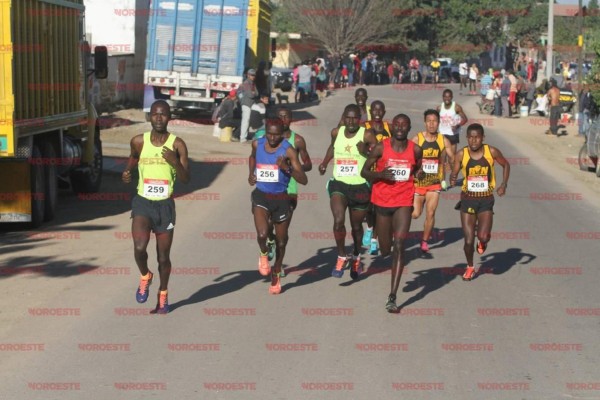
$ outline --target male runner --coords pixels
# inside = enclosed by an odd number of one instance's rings
[[[126,168],[122,174],[123,183],[131,183],[131,170],[137,163],[139,174],[137,194],[132,201],[132,234],[134,245],[134,257],[141,274],[140,283],[136,293],[136,300],[140,303],[146,302],[149,294],[149,288],[153,279],[153,273],[149,271],[147,249],[151,232],[155,232],[160,285],[156,308],[150,313],[165,314],[169,312],[168,295],[168,283],[171,271],[170,251],[173,239],[176,216],[175,203],[172,197],[174,183],[177,177],[182,183],[188,183],[190,179],[187,147],[183,140],[170,133],[167,129],[171,116],[170,107],[163,99],[152,103],[150,113],[151,131],[133,137],[130,143],[130,155]]]
[[[415,188],[414,207],[411,218],[418,219],[422,213],[424,204],[426,205],[426,216],[420,248],[423,253],[429,253],[429,248],[427,242],[431,236],[435,221],[435,215],[439,200],[439,195],[441,190],[446,189],[445,174],[443,162],[446,152],[446,148],[450,146],[449,139],[438,132],[439,124],[439,114],[437,110],[429,109],[424,112],[425,131],[418,133],[412,140],[421,147],[423,152],[422,169],[424,173],[422,179],[415,178]]]
[[[370,147],[377,143],[373,133],[360,126],[361,113],[358,104],[349,104],[344,111],[344,125],[333,129],[331,133],[331,141],[323,161],[319,166],[319,171],[322,176],[325,172],[328,164],[333,158],[333,177],[328,183],[327,187],[330,197],[330,205],[334,219],[333,231],[338,251],[338,256],[336,264],[332,271],[332,277],[342,278],[343,271],[347,264],[351,264],[351,278],[357,280],[362,270],[360,260],[360,246],[363,233],[362,223],[370,202],[370,187],[364,178],[360,174]],[[346,229],[345,224],[345,215],[347,208],[349,212],[354,247],[352,255],[346,255],[345,244]]]
[[[417,174],[422,175],[421,165],[422,149],[415,143],[407,139],[411,126],[410,118],[402,113],[394,117],[392,124],[392,137],[377,144],[370,154],[361,171],[361,175],[373,183],[371,200],[375,207],[377,220],[376,225],[379,235],[381,252],[384,257],[390,254],[392,246],[391,238],[393,237],[393,246],[391,288],[386,307],[387,311],[391,313],[400,312],[396,302],[396,297],[405,262],[404,251],[404,242],[408,235],[410,227],[414,193],[413,175]],[[375,164],[376,170],[371,170]]]
[[[504,196],[510,173],[510,165],[497,148],[484,144],[484,128],[479,124],[471,124],[467,129],[467,139],[468,145],[457,153],[450,178],[450,184],[455,185],[460,170],[464,178],[462,187],[461,200],[461,222],[464,235],[464,251],[467,261],[467,266],[462,280],[469,281],[475,277],[473,258],[474,252],[474,239],[476,229],[478,238],[477,251],[479,255],[484,253],[491,237],[491,231],[493,220],[493,213],[494,199],[493,192],[496,186],[494,165],[496,161],[503,169],[503,179],[497,190],[498,196]]]
[[[371,114],[374,120],[365,122],[365,128],[370,129],[375,136],[378,142],[381,142],[383,139],[391,137],[390,128],[387,122],[382,120],[385,115],[385,106],[383,102],[376,100],[371,103]],[[362,242],[363,246],[370,247],[370,254],[375,256],[378,252],[377,232],[373,229],[375,222],[375,215],[372,203],[366,214],[367,229],[364,232]]]
[[[305,139],[300,135],[290,129],[290,125],[292,122],[292,110],[286,106],[280,106],[277,112],[278,118],[282,121],[283,127],[283,136],[297,152],[302,164],[302,169],[306,172],[312,171],[312,162],[307,150]],[[288,194],[290,197],[291,203],[290,224],[293,215],[293,211],[296,209],[298,201],[298,190],[297,183],[294,178],[291,178],[288,187]],[[269,261],[273,260],[275,253],[275,238],[272,221],[269,222],[269,238],[266,243],[269,249],[268,256]],[[265,131],[261,130],[256,133],[256,139],[265,136]],[[285,277],[285,272],[282,266],[281,273],[281,277]]]
[[[459,141],[460,127],[466,124],[468,119],[463,109],[460,105],[453,101],[453,92],[449,89],[445,89],[443,92],[443,103],[437,107],[440,117],[439,131],[448,138],[450,145],[446,149],[447,157],[449,160],[448,166],[452,165],[452,161]]]
[[[370,121],[372,118],[371,112],[371,108],[367,104],[368,97],[367,90],[363,88],[358,88],[355,92],[355,101],[359,108],[361,115],[360,122],[363,126],[366,121]],[[344,114],[343,114],[338,125],[338,128],[344,125]]]
[[[249,184],[256,187],[251,196],[254,219],[260,251],[258,266],[259,272],[264,276],[268,276],[271,272],[271,285],[268,290],[272,295],[281,293],[280,274],[288,238],[288,231],[290,222],[292,201],[287,193],[290,179],[294,178],[298,183],[305,185],[307,181],[306,175],[298,159],[297,152],[283,136],[283,123],[279,120],[268,120],[266,127],[266,136],[252,142],[252,150],[249,160]],[[274,267],[272,271],[269,264],[267,242],[269,231],[269,220],[275,225],[276,254]]]

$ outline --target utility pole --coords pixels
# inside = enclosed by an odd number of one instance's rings
[[[582,85],[583,65],[583,13],[582,0],[579,0],[578,21],[578,30],[579,34],[578,39],[578,65],[577,69],[578,83],[578,91],[581,90]]]
[[[548,21],[548,35],[546,55],[546,78],[549,79],[552,75],[554,69],[553,66],[553,35],[554,15],[553,11],[554,0],[549,0]]]

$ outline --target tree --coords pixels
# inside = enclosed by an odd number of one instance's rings
[[[330,52],[343,54],[353,51],[363,45],[365,49],[370,44],[384,45],[388,43],[392,43],[399,38],[403,37],[402,33],[414,18],[409,15],[405,18],[395,18],[406,10],[415,9],[415,1],[408,0],[289,0],[284,2],[282,6],[288,15],[293,15],[297,26],[301,27],[301,33],[306,33],[319,42]]]

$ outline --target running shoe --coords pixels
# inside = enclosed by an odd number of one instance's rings
[[[378,241],[374,239],[372,239],[370,245],[370,251],[369,251],[371,255],[377,255],[378,253]]]
[[[153,279],[153,275],[150,271],[149,274],[150,275],[148,279],[140,278],[140,283],[138,288],[136,292],[136,299],[138,303],[144,303],[147,301],[149,293],[149,289]]]
[[[429,251],[429,249],[427,241],[422,240],[421,243],[420,248],[423,253],[428,253]]]
[[[474,266],[467,266],[464,273],[462,277],[463,281],[470,281],[474,278],[475,274]]]
[[[388,300],[385,307],[386,307],[386,310],[390,313],[397,313],[399,310],[398,306],[396,304],[396,295],[390,294],[388,298]]]
[[[150,313],[155,314],[165,314],[169,313],[168,294],[159,292],[158,301],[158,302],[155,309]]]
[[[268,260],[271,261],[275,258],[276,247],[275,242],[274,240],[267,240],[268,254]]]
[[[260,254],[259,258],[258,267],[259,273],[263,276],[268,276],[271,270],[271,268],[269,264],[268,255],[266,254]]]
[[[367,247],[370,246],[373,232],[373,229],[365,229],[363,236],[362,242],[363,246]]]
[[[281,268],[281,273],[280,271],[279,275],[281,278],[286,277],[286,274],[283,265]]]
[[[343,276],[344,270],[348,261],[348,257],[342,257],[338,256],[337,260],[336,265],[332,271],[332,276],[337,278],[341,278]]]
[[[353,280],[358,280],[359,276],[359,275],[363,273],[363,267],[361,263],[360,256],[361,255],[355,255],[357,256],[352,256],[351,265],[351,270],[350,275]]]
[[[481,255],[482,254],[486,251],[487,245],[488,244],[480,241],[479,241],[477,245],[477,253]]]
[[[276,295],[281,293],[281,288],[280,275],[276,274],[272,274],[272,282],[269,288],[269,293],[272,294]],[[275,284],[272,283],[276,282],[275,283]]]

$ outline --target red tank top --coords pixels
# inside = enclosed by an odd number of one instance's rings
[[[395,176],[395,181],[380,180],[375,182],[372,189],[372,195],[371,200],[373,204],[382,207],[397,207],[412,206],[415,190],[413,178],[413,173],[416,163],[414,155],[414,141],[408,140],[406,149],[400,153],[393,150],[391,146],[391,139],[385,139],[381,142],[383,145],[383,152],[382,157],[376,162],[376,171],[382,171],[388,166],[391,168]]]

